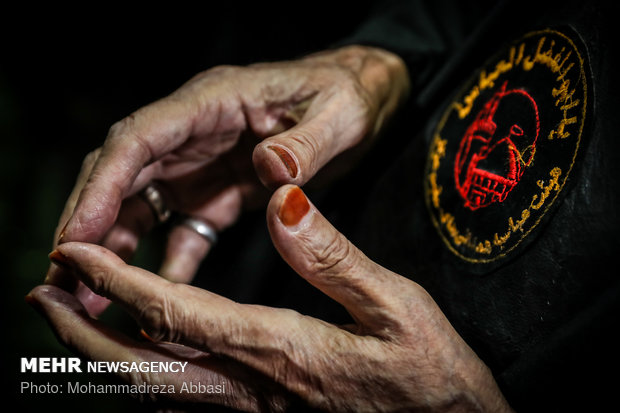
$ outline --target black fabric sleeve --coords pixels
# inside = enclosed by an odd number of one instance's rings
[[[466,2],[454,0],[389,0],[373,7],[369,16],[354,33],[338,42],[335,46],[358,44],[379,47],[390,51],[400,56],[407,64],[411,78],[413,90],[419,89],[430,81],[442,63],[459,49],[484,21],[501,2],[496,0],[479,0]]]

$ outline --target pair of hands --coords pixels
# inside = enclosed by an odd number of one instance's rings
[[[60,220],[55,248],[45,285],[36,287],[27,298],[46,318],[64,344],[87,359],[111,361],[188,361],[185,374],[118,374],[129,383],[171,384],[178,390],[170,396],[175,401],[215,403],[247,411],[285,411],[298,402],[329,411],[505,411],[510,410],[487,368],[461,339],[429,295],[419,285],[370,261],[323,217],[299,187],[318,173],[329,174],[328,162],[338,156],[344,165],[370,142],[407,92],[407,73],[400,59],[382,50],[350,46],[290,62],[216,68],[195,77],[170,96],[143,108],[114,126],[101,149],[88,156]],[[267,206],[267,223],[274,244],[287,263],[311,284],[344,306],[356,321],[354,325],[336,326],[290,310],[239,304],[188,284],[211,245],[202,238],[181,226],[172,230],[159,276],[126,264],[141,237],[154,225],[151,212],[136,194],[151,181],[159,182],[172,209],[211,221],[220,231],[235,221],[243,208],[263,204],[270,196],[266,188],[276,188]],[[137,320],[152,340],[137,342],[95,319],[110,301],[118,303]],[[179,393],[182,383],[191,381],[224,386],[224,394]]]

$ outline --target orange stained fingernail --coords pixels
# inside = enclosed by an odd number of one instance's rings
[[[53,250],[48,256],[51,261],[56,264],[60,266],[60,267],[67,268],[71,266],[71,264],[67,257],[59,251],[57,250]]]
[[[298,173],[298,168],[294,158],[292,154],[288,151],[278,146],[268,146],[268,148],[274,152],[281,160],[286,167],[289,174],[291,178],[295,178]]]
[[[140,332],[141,336],[151,342],[155,342],[155,340],[147,334],[145,330],[143,329],[141,329]]]
[[[60,243],[65,235],[66,230],[68,223],[68,221],[67,221],[64,226],[60,233],[59,237],[58,238],[57,243]]]
[[[287,226],[293,226],[299,223],[309,210],[310,206],[306,197],[302,190],[298,187],[295,187],[289,190],[279,210],[279,217],[282,223]]]
[[[32,306],[36,305],[38,303],[36,299],[29,293],[24,298],[25,302]]]

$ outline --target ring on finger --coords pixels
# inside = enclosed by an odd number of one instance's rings
[[[187,216],[181,219],[180,225],[187,227],[201,236],[206,240],[213,245],[217,242],[218,238],[217,232],[213,225],[206,221],[195,217]]]
[[[154,183],[150,183],[140,194],[143,200],[148,204],[152,211],[154,215],[157,222],[162,223],[166,222],[170,218],[171,212],[166,205],[164,198],[161,191],[157,187]]]

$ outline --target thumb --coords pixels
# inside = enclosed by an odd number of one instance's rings
[[[344,306],[354,318],[364,326],[369,327],[374,331],[380,331],[397,329],[403,316],[403,302],[405,291],[410,291],[410,281],[380,266],[368,258],[324,218],[308,200],[300,188],[292,185],[286,185],[277,190],[270,201],[267,214],[269,230],[274,244],[284,259],[297,273],[323,292]]]
[[[325,96],[317,95],[299,123],[287,130],[264,140],[255,147],[253,154],[253,161],[257,174],[265,186],[273,188],[289,183],[301,186],[307,182],[324,166],[336,156],[359,143],[368,132],[371,117],[369,107],[364,101],[347,93]]]

